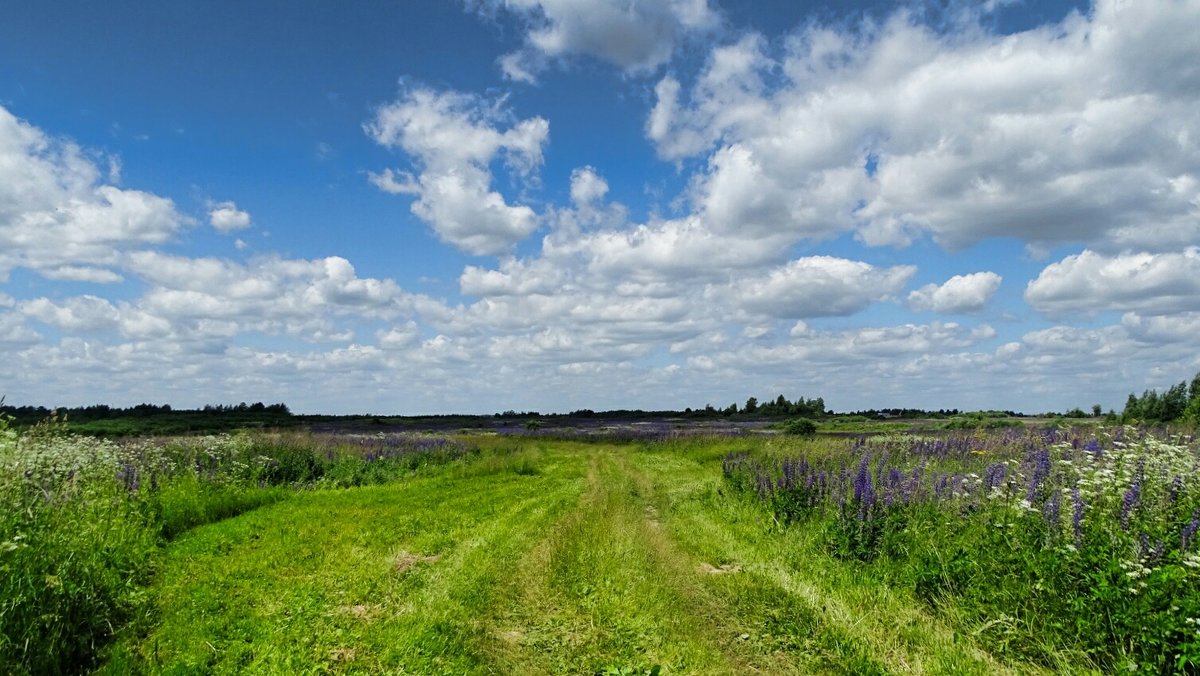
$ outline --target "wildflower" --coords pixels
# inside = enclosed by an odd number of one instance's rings
[[[1007,470],[1006,464],[1000,463],[993,463],[986,469],[984,477],[984,484],[990,489],[996,489],[1000,487],[1001,483],[1005,477]]]
[[[1082,548],[1083,534],[1083,520],[1085,505],[1081,497],[1079,488],[1075,488],[1072,492],[1073,506],[1072,527],[1075,545]]]
[[[1139,499],[1141,490],[1141,485],[1139,481],[1135,481],[1126,491],[1123,498],[1120,514],[1120,526],[1123,531],[1128,531],[1130,516]]]
[[[1192,517],[1189,523],[1183,529],[1181,536],[1181,552],[1187,552],[1191,547],[1198,530],[1200,530],[1200,508],[1193,511]]]
[[[1060,521],[1060,506],[1061,494],[1060,490],[1056,489],[1047,501],[1043,509],[1044,516],[1051,530],[1051,535],[1056,535]]]

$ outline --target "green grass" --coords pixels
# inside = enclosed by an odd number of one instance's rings
[[[1194,447],[1166,445],[1128,431],[1103,456],[1118,469],[1113,479],[1083,485],[1088,508],[1079,556],[1064,545],[1072,534],[1069,508],[1055,512],[1060,533],[1045,530],[1045,506],[1009,517],[1024,489],[985,510],[967,496],[914,506],[882,540],[854,548],[835,499],[817,508],[758,482],[783,472],[783,460],[802,457],[814,467],[855,469],[868,452],[904,467],[927,464],[927,484],[948,471],[966,477],[1008,457],[1013,478],[1034,467],[1019,459],[1030,437],[979,431],[957,437],[888,434],[858,439],[783,435],[625,443],[488,436],[261,434],[117,443],[60,434],[51,428],[21,436],[0,428],[0,673],[107,673],[732,674],[973,674],[1113,671],[1136,660],[1152,670],[1189,669],[1200,646],[1195,587],[1200,561],[1192,539],[1199,514]],[[1084,460],[1090,433],[1056,436],[1063,459]],[[1127,528],[1113,524],[1135,479],[1141,490]],[[1153,568],[1132,592],[1125,572],[1129,555]],[[1076,470],[1057,462],[1051,480],[1061,498]],[[1045,534],[1014,548],[1006,541],[1020,533]],[[1115,580],[1097,596],[1089,579]],[[1132,626],[1146,617],[1170,631]],[[1108,477],[1097,463],[1084,474]],[[1139,636],[1166,637],[1153,646]]]
[[[721,474],[721,457],[748,441],[710,441],[614,445],[490,439],[480,456],[386,485],[307,492],[234,518],[188,531],[171,544],[148,596],[152,601],[107,653],[103,673],[352,673],[489,674],[810,673],[1038,673],[1038,667],[1001,661],[971,637],[947,610],[933,617],[911,593],[828,555],[817,533],[776,523],[760,503],[730,491]]]

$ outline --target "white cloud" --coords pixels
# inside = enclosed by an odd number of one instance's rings
[[[646,122],[646,133],[666,160],[709,154],[706,173],[695,182],[694,204],[715,229],[729,223],[791,232],[794,239],[827,237],[852,230],[867,245],[905,245],[925,234],[952,250],[989,238],[1016,237],[1038,248],[1065,242],[1088,243],[1094,248],[1166,250],[1193,243],[1200,234],[1200,117],[1200,42],[1184,36],[1200,21],[1200,3],[1157,0],[1138,3],[1099,0],[1089,16],[1071,15],[1060,24],[1002,37],[970,24],[939,34],[902,11],[881,24],[868,24],[855,31],[811,26],[794,35],[776,58],[757,35],[714,49],[705,69],[686,95],[677,79],[665,76],[656,87],[657,102]],[[776,72],[785,75],[779,84],[763,84]]]
[[[560,260],[579,259],[593,271],[613,279],[652,282],[666,279],[674,281],[691,278],[724,277],[731,270],[754,268],[766,262],[778,259],[786,241],[779,237],[747,238],[736,233],[724,235],[710,231],[699,218],[692,217],[639,224],[622,229],[610,228],[568,238],[548,238],[544,244],[544,255]]]
[[[605,196],[610,188],[607,183],[590,165],[572,170],[570,181],[570,194],[572,202],[580,206],[590,205]]]
[[[358,277],[353,267],[346,259],[338,257],[310,260],[262,258],[245,265],[217,258],[189,258],[153,252],[139,252],[128,256],[127,268],[152,286],[142,299],[144,304],[166,316],[201,318],[280,318],[299,319],[325,312],[343,313],[384,318],[394,317],[411,308],[411,297],[393,281]]]
[[[1130,311],[1145,315],[1167,314],[1200,310],[1200,248],[1189,247],[1178,253],[1131,253],[1109,256],[1089,250],[1065,258],[1046,267],[1026,288],[1025,299],[1036,310],[1051,314],[1088,313],[1107,310]]]
[[[230,201],[211,204],[209,213],[211,225],[219,231],[225,233],[248,228],[252,222],[248,212],[238,209],[235,203]]]
[[[21,303],[20,310],[26,315],[57,328],[74,332],[100,330],[115,327],[119,318],[119,311],[109,301],[92,295],[86,295],[68,299],[64,303],[58,304],[43,297]]]
[[[0,312],[0,345],[9,348],[21,348],[36,344],[40,340],[41,336],[25,324],[21,315],[13,312]],[[4,303],[0,303],[0,307],[5,307]]]
[[[1192,311],[1169,316],[1144,316],[1131,312],[1122,316],[1121,325],[1132,338],[1142,342],[1157,345],[1173,343],[1194,343],[1200,334],[1200,311]]]
[[[521,50],[502,56],[499,62],[505,76],[515,81],[536,82],[536,72],[545,67],[547,61],[580,55],[600,59],[632,74],[652,71],[668,61],[679,43],[689,35],[709,31],[719,26],[719,17],[706,0],[493,0],[485,0],[481,3],[489,13],[502,9],[517,15],[525,29],[525,45]]]
[[[492,175],[489,165],[502,153],[511,174],[533,180],[533,172],[542,164],[542,149],[548,139],[549,124],[539,116],[516,122],[503,131],[497,128],[512,116],[503,109],[503,101],[490,103],[472,95],[417,88],[409,90],[397,101],[378,109],[366,132],[380,145],[401,149],[411,157],[418,170],[417,174],[387,170],[369,175],[372,183],[386,192],[416,195],[411,211],[432,226],[438,237],[474,255],[501,254],[539,227],[538,215],[527,205],[510,205],[500,193],[491,189]]]
[[[121,282],[124,278],[117,273],[107,269],[82,266],[64,266],[43,269],[39,271],[44,278],[55,280],[80,281],[107,284]]]
[[[908,304],[913,310],[953,314],[978,312],[991,300],[1001,283],[1001,276],[993,272],[979,272],[966,275],[955,275],[941,285],[929,284],[911,292],[908,297]]]
[[[797,259],[765,276],[743,280],[734,284],[732,290],[738,305],[748,312],[786,319],[850,315],[863,309],[872,302],[890,298],[899,292],[916,271],[911,265],[880,269],[863,262],[823,256]]]
[[[140,191],[123,189],[103,183],[104,174],[75,143],[52,138],[0,106],[0,280],[16,267],[23,267],[61,278],[77,278],[92,281],[116,281],[95,267],[113,264],[123,247],[166,243],[189,220],[177,212],[171,200]]]
[[[416,322],[410,320],[402,326],[394,327],[385,331],[381,330],[376,334],[379,346],[384,349],[401,349],[409,347],[416,343],[420,334],[420,330]]]

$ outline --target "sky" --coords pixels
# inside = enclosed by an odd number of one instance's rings
[[[1120,410],[1128,393],[1171,386],[1200,368],[1200,0],[837,2],[718,0],[320,0],[107,2],[9,3],[0,22],[0,392],[9,404],[50,406],[286,402],[295,412],[405,414],[724,406],[754,397],[822,397],[834,411],[897,407],[1063,411],[1095,404]]]

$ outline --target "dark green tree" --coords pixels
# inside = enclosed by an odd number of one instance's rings
[[[742,412],[748,414],[752,414],[758,411],[758,401],[755,397],[751,396],[747,400],[743,408]]]

